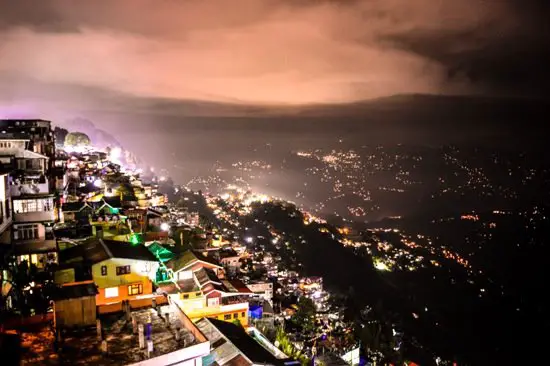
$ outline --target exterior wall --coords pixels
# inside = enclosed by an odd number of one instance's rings
[[[113,258],[97,263],[92,266],[92,274],[94,281],[98,287],[103,288],[124,285],[131,283],[139,282],[145,279],[154,279],[159,265],[157,262],[151,262],[126,259]],[[129,266],[130,266],[130,274],[120,275],[116,276],[116,267]],[[107,274],[102,276],[102,266],[106,266],[107,270]]]
[[[98,287],[99,293],[96,297],[97,306],[99,305],[139,298],[140,296],[152,294],[152,283],[151,278],[155,278],[156,272],[158,268],[159,264],[155,262],[150,262],[134,260],[114,258],[92,265],[92,276],[95,282]],[[142,293],[135,295],[128,295],[128,286],[134,284],[142,283]],[[130,266],[130,274],[116,275],[116,267]],[[114,297],[106,297],[106,288],[118,287],[118,296]],[[105,266],[107,271],[106,275],[102,275],[102,267]]]
[[[272,302],[273,294],[273,284],[268,282],[264,282],[266,283],[256,283],[248,284],[247,287],[254,293],[261,296],[263,298],[271,303]]]
[[[11,215],[10,198],[10,192],[7,185],[8,179],[7,174],[1,174],[0,177],[0,234],[4,232],[11,224],[13,215]]]
[[[148,279],[146,280],[133,282],[125,285],[115,286],[110,287],[118,287],[118,296],[114,297],[106,297],[106,288],[98,288],[99,293],[96,296],[96,302],[98,306],[104,305],[112,303],[121,302],[127,300],[131,300],[139,298],[141,296],[148,295],[152,295],[152,282]],[[143,287],[143,293],[135,295],[132,296],[128,295],[128,287],[129,285],[141,283]]]
[[[0,151],[3,149],[21,149],[25,150],[28,143],[28,140],[24,140],[8,139],[4,140],[4,138],[0,143]]]
[[[88,297],[70,299],[55,301],[54,306],[54,323],[56,327],[73,327],[95,325],[96,323],[96,306],[95,297],[90,296]]]
[[[19,243],[23,243],[41,241],[45,240],[46,236],[46,229],[44,225],[40,223],[35,223],[31,224],[26,224],[20,225],[22,224],[17,224],[13,225],[13,236],[15,241]],[[30,225],[36,225],[37,230],[38,234],[38,237],[31,239],[24,239],[23,235],[18,231],[18,228],[21,228]]]
[[[190,366],[203,366],[202,358],[210,353],[210,341],[205,342],[194,345],[166,354],[136,363],[128,366],[148,366],[167,365]]]
[[[199,311],[199,312],[206,307],[206,299],[204,296],[191,298],[187,299],[183,299],[183,294],[179,294],[179,302],[178,302],[181,306],[182,310],[187,313],[190,312],[195,312]]]
[[[249,310],[248,302],[226,305],[221,305],[221,297],[220,300],[220,305],[214,306],[208,306],[204,298],[199,298],[183,300],[177,295],[172,295],[171,298],[194,322],[204,317],[214,318],[231,322],[238,319],[243,326],[248,326],[248,308]]]

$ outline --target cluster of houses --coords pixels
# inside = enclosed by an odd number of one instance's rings
[[[266,289],[254,291],[233,276],[239,265],[239,254],[229,251],[217,251],[215,255],[205,252],[176,250],[170,237],[171,221],[166,197],[158,191],[158,183],[154,177],[147,181],[141,177],[138,169],[128,169],[113,161],[108,151],[96,151],[90,148],[57,150],[50,121],[40,120],[0,120],[0,249],[5,259],[30,265],[34,270],[53,273],[54,290],[51,294],[52,347],[44,347],[27,360],[26,364],[43,364],[57,358],[60,363],[74,359],[91,364],[190,365],[214,364],[218,365],[289,364],[295,363],[271,345],[256,342],[258,330],[249,327],[250,301]],[[9,272],[2,274],[2,292],[9,309],[10,288]],[[193,214],[193,225],[199,224]]]

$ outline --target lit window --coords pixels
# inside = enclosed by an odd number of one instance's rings
[[[118,297],[118,287],[112,287],[110,288],[106,288],[105,291],[105,298],[111,298]]]
[[[139,295],[143,293],[143,287],[142,283],[137,283],[128,286],[128,295],[130,296]]]
[[[49,199],[36,199],[18,200],[14,200],[13,205],[14,203],[14,209],[15,213],[21,213],[40,212],[44,211],[48,212],[53,209],[53,199],[47,198]]]

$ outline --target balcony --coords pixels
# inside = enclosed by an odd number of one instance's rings
[[[53,210],[51,211],[44,211],[28,212],[20,213],[16,212],[14,215],[14,221],[19,223],[28,222],[44,222],[55,221],[55,214]]]
[[[12,197],[18,197],[22,195],[28,195],[45,194],[49,193],[49,186],[47,181],[43,183],[26,183],[14,184],[10,185],[10,193]]]

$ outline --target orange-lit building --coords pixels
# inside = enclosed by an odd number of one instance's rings
[[[135,245],[118,241],[98,239],[94,238],[87,243],[61,251],[60,255],[61,269],[56,272],[55,281],[59,284],[74,282],[91,277],[98,288],[96,299],[97,306],[117,305],[125,301],[137,303],[141,300],[146,302],[157,295],[153,295],[153,284],[159,265],[154,255],[142,245]]]

